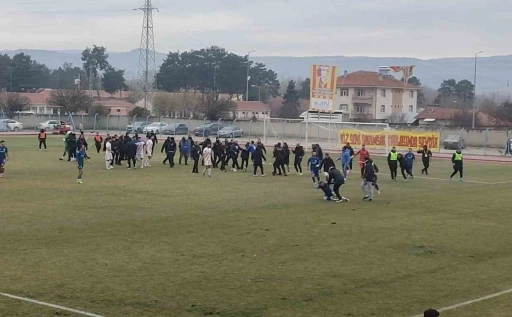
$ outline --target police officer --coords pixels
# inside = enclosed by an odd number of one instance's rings
[[[462,154],[460,149],[459,149],[453,154],[452,158],[453,170],[454,170],[450,177],[451,180],[457,173],[459,173],[461,183],[463,180],[463,154]]]
[[[395,181],[396,181],[398,165],[398,154],[396,151],[396,147],[393,146],[392,149],[388,155],[387,160],[391,175],[392,180]]]

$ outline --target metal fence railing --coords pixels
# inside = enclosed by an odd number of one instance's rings
[[[468,147],[477,154],[486,155],[497,155],[504,154],[504,150],[508,141],[512,139],[512,127],[505,129],[466,129],[454,127],[410,126],[397,126],[389,125],[391,130],[406,131],[438,132],[441,142],[450,135],[460,135]],[[276,141],[281,142],[285,141],[290,144],[306,142],[306,123],[301,119],[234,120],[228,119],[220,119],[219,122],[225,126],[230,125],[237,125],[243,130],[244,138],[254,139],[259,137],[270,142]],[[202,125],[207,121],[190,118],[178,118],[149,116],[143,117],[115,115],[110,114],[104,116],[96,114],[92,115],[72,115],[76,130],[81,127],[86,131],[104,131],[108,133],[125,133],[127,125],[140,121],[147,123],[154,122],[163,122],[168,124],[177,123],[182,123],[188,126],[190,133],[195,128]],[[307,126],[308,142],[317,143],[333,147],[339,147],[339,139],[338,130],[343,129],[357,129],[365,131],[382,131],[386,126],[382,124],[365,124],[330,122],[316,123],[310,122]],[[39,123],[49,120],[69,120],[68,116],[57,114],[36,115],[20,114],[12,118],[23,123],[24,129],[29,130],[36,130]],[[7,118],[6,114],[0,111],[0,118]]]

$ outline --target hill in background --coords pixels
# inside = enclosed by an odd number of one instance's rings
[[[338,65],[340,76],[344,70],[351,72],[359,70],[378,70],[379,66],[402,65],[416,65],[415,75],[422,80],[423,85],[433,88],[438,88],[443,79],[453,78],[457,80],[467,79],[473,82],[474,72],[474,58],[469,57],[453,58],[444,58],[424,60],[414,58],[400,57],[395,58],[373,57],[320,56],[312,57],[294,57],[288,56],[276,57],[254,56],[252,60],[263,63],[276,72],[280,78],[302,78],[309,77],[309,65],[316,64]],[[477,91],[482,92],[501,91],[507,87],[512,75],[512,55],[505,56],[479,57],[478,68]],[[77,66],[82,66],[81,50],[65,50],[61,51],[28,49],[21,49],[17,50],[5,50],[0,52],[13,55],[19,52],[23,52],[51,68],[57,68],[65,62],[69,62]],[[136,77],[138,65],[139,48],[128,52],[109,52],[109,61],[114,67],[125,69],[127,79],[132,79]],[[166,58],[166,53],[156,52],[157,67]]]

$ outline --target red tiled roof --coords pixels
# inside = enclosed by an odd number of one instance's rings
[[[424,119],[447,120],[452,120],[454,117],[462,112],[462,110],[458,109],[449,108],[429,107],[427,107],[427,108],[416,116],[416,119]],[[470,109],[466,113],[473,114],[474,110]]]
[[[261,102],[257,101],[236,101],[236,106],[237,110],[247,111],[264,112],[270,112],[270,108]]]
[[[47,104],[47,100],[50,96],[52,89],[41,89],[43,90],[39,90],[39,92],[31,93],[20,93],[21,96],[23,96],[27,97],[32,105],[45,105]]]
[[[375,72],[365,71],[359,71],[340,76],[337,79],[337,87],[378,87],[395,88],[399,88],[420,89],[416,86],[411,84],[404,85],[404,82],[393,77],[388,75],[381,75],[379,78],[379,73]]]
[[[105,100],[95,101],[95,103],[98,103],[103,105],[107,107],[134,107],[136,106],[132,104],[127,101],[120,99],[107,99]]]
[[[425,119],[443,120],[445,121],[456,120],[457,116],[461,114],[463,110],[450,108],[428,107],[416,116],[416,119],[424,120]],[[494,117],[479,110],[468,109],[466,112],[469,116],[475,113],[475,122],[477,126],[484,127],[501,126],[505,126],[510,125],[505,122]]]

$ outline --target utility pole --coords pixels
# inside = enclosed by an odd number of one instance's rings
[[[475,127],[476,109],[476,89],[477,71],[477,60],[478,54],[482,53],[483,52],[482,50],[475,53],[474,66],[474,83],[473,81],[474,87],[473,105],[472,124],[472,129],[476,128]]]
[[[156,70],[156,62],[154,44],[154,33],[152,13],[155,9],[158,13],[158,8],[152,6],[151,0],[146,0],[143,6],[135,10],[140,10],[144,12],[139,55],[139,61],[137,81],[138,85],[138,91],[143,93],[144,108],[148,110],[148,101],[150,96],[150,92],[156,88],[155,78],[157,73]]]
[[[255,50],[253,50],[247,53],[247,65],[246,90],[246,101],[249,101],[249,89],[250,71],[250,62],[249,58],[251,53],[255,52]]]

